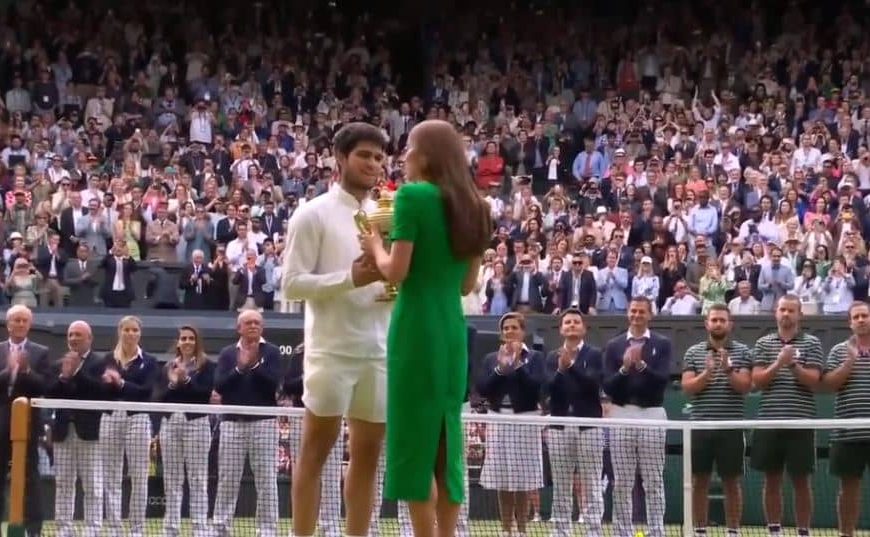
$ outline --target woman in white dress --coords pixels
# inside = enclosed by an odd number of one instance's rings
[[[529,511],[529,497],[543,486],[542,430],[540,426],[508,423],[487,424],[485,454],[480,483],[485,488],[497,491],[503,536],[512,535],[515,522],[518,535],[525,535]],[[541,388],[545,379],[545,358],[542,352],[529,349],[523,342],[525,335],[525,320],[522,314],[513,312],[503,315],[499,324],[503,343],[498,351],[487,355],[477,382],[477,392],[487,401],[491,411],[502,414],[535,415],[541,413],[539,407]]]

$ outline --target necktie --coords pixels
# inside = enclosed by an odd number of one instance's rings
[[[116,272],[115,277],[113,283],[113,291],[125,291],[123,273],[123,261],[120,257],[116,257]]]
[[[586,158],[583,175],[584,178],[587,178],[591,176],[592,157],[592,153],[587,153]]]
[[[81,262],[80,260],[80,265],[81,271],[82,273],[86,272],[86,262],[82,260]]]
[[[202,294],[202,279],[198,277],[200,276],[201,267],[198,265],[195,266],[196,287],[196,291],[198,294]]]

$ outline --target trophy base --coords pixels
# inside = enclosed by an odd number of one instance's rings
[[[391,302],[395,301],[398,294],[398,289],[395,285],[385,282],[384,285],[386,290],[376,298],[376,302]]]

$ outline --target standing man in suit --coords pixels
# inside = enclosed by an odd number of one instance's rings
[[[90,200],[87,214],[83,215],[78,221],[75,228],[80,244],[87,245],[93,256],[98,259],[103,258],[107,253],[107,241],[111,236],[111,230],[108,226],[100,204],[100,200],[95,198]]]
[[[6,311],[6,325],[9,337],[0,344],[0,392],[3,401],[0,407],[0,483],[6,483],[11,455],[10,431],[12,402],[19,397],[38,397],[44,394],[47,383],[50,377],[50,362],[48,354],[48,348],[33,342],[28,339],[33,320],[32,312],[25,305],[14,305]],[[25,525],[28,536],[32,537],[40,534],[43,520],[40,481],[38,471],[38,456],[37,452],[38,440],[42,427],[38,409],[34,409],[31,416],[31,437],[28,443],[27,464],[27,492],[25,500]],[[0,505],[5,505],[7,488],[4,484],[0,489]]]
[[[574,474],[578,471],[586,505],[580,506],[582,519],[587,525],[586,535],[593,537],[603,537],[601,524],[604,511],[604,501],[600,482],[603,470],[603,430],[599,428],[554,426],[549,427],[548,439],[553,485],[553,504],[552,521],[554,525],[553,537],[567,537],[572,535],[572,516],[574,492]],[[586,327],[580,310],[568,308],[560,316],[560,332],[564,342],[561,348],[550,353],[546,360],[551,415],[600,418],[603,414],[601,399],[602,370],[603,366],[601,350],[585,343]]]
[[[90,252],[86,245],[79,245],[75,257],[68,260],[64,267],[63,276],[63,282],[69,290],[69,305],[74,306],[93,306],[95,301],[94,289],[98,284],[96,274],[99,267],[98,262],[90,258]]]
[[[55,520],[58,526],[58,537],[74,537],[73,520],[75,508],[76,484],[77,476],[81,481],[83,496],[83,510],[85,526],[85,537],[98,537],[101,531],[103,516],[103,479],[99,435],[102,412],[96,411],[56,409],[52,435],[54,454],[56,491],[55,498]],[[51,384],[50,396],[66,399],[99,400],[104,399],[104,387],[101,379],[105,369],[105,361],[93,353],[91,349],[93,338],[91,327],[84,321],[75,321],[68,327],[67,340],[69,351],[61,359],[56,382]]]
[[[267,281],[265,269],[257,265],[257,260],[258,256],[256,250],[247,250],[245,262],[241,268],[236,272],[231,283],[238,288],[233,306],[240,311],[247,309],[254,309],[262,312],[266,297],[263,288]]]
[[[626,311],[627,303],[627,293],[629,281],[628,272],[625,268],[617,266],[618,254],[614,249],[606,252],[606,266],[598,271],[596,279],[598,293],[598,305],[596,311],[603,313],[619,314]]]
[[[264,234],[270,239],[275,239],[277,233],[282,233],[282,222],[275,214],[275,206],[274,201],[269,200],[264,203],[263,212],[261,216],[261,228]]]
[[[129,308],[135,297],[131,274],[136,270],[136,263],[127,254],[127,247],[122,241],[113,246],[112,255],[103,258],[101,265],[104,270],[104,279],[102,283],[101,297],[105,306],[116,308]]]
[[[182,272],[179,282],[180,287],[184,292],[184,309],[207,309],[207,296],[212,282],[210,268],[204,263],[205,259],[203,250],[193,250],[191,258],[191,262]]]
[[[563,273],[558,286],[558,291],[560,298],[558,302],[561,310],[576,309],[585,314],[595,314],[597,302],[597,287],[594,275],[587,268],[590,259],[586,252],[575,252],[572,257],[571,270]]]
[[[649,330],[649,322],[652,316],[652,305],[646,297],[634,297],[629,304],[628,312],[629,328],[627,332],[612,339],[606,344],[604,359],[604,392],[612,401],[611,417],[617,418],[664,420],[668,417],[663,406],[665,390],[670,377],[672,345],[668,339]],[[666,429],[636,429],[617,427],[610,432],[610,445],[614,476],[613,505],[614,537],[633,537],[635,533],[632,521],[632,492],[638,468],[643,482],[647,511],[647,522],[650,537],[664,537],[665,498],[663,477],[666,433]]]
[[[508,281],[510,305],[512,310],[522,313],[542,313],[544,309],[544,301],[550,292],[549,285],[545,276],[537,270],[530,254],[524,253],[519,261],[517,270],[511,273]]]
[[[82,217],[88,214],[88,208],[82,206],[82,200],[80,192],[68,190],[69,194],[69,207],[65,208],[60,211],[59,222],[59,229],[61,237],[61,245],[70,257],[74,255],[80,242],[77,232],[77,227],[79,222]],[[69,189],[69,183],[66,188]]]
[[[49,235],[47,245],[42,245],[37,248],[35,268],[40,272],[43,280],[40,289],[40,306],[45,307],[50,303],[56,308],[63,308],[63,279],[65,266],[67,262],[67,255],[60,247],[60,236],[53,233]]]
[[[214,507],[213,522],[217,537],[227,537],[231,535],[240,482],[246,456],[254,475],[257,501],[256,518],[258,533],[261,537],[276,537],[278,530],[278,500],[277,479],[278,427],[276,417],[226,415],[221,422],[218,461],[218,481]],[[272,407],[277,406],[276,395],[281,382],[279,348],[263,339],[263,317],[258,311],[244,311],[238,315],[237,327],[240,338],[236,344],[225,347],[220,353],[215,374],[215,391],[220,397],[223,404]]]
[[[146,240],[149,246],[148,253],[148,259],[162,262],[173,263],[177,260],[177,254],[176,247],[180,239],[179,234],[178,224],[168,219],[168,204],[164,201],[158,203],[156,218],[148,223],[146,230]]]

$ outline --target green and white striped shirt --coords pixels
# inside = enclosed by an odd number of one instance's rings
[[[713,371],[705,389],[692,397],[690,419],[697,420],[715,420],[742,419],[744,415],[744,395],[734,390],[731,385],[728,372],[720,367]],[[706,360],[708,355],[713,349],[708,341],[704,341],[691,346],[686,352],[684,358],[684,371],[691,371],[697,374],[703,373],[706,368]],[[733,370],[750,370],[753,364],[749,347],[737,341],[728,340],[725,346]]]
[[[834,415],[835,419],[870,418],[870,356],[862,355],[855,361],[849,378],[836,394]],[[848,340],[837,344],[830,351],[825,367],[825,373],[830,372],[836,369],[846,360],[848,349]],[[858,429],[852,430],[841,429],[832,431],[831,441],[870,441],[870,429]]]
[[[780,368],[770,385],[762,391],[758,415],[758,419],[796,419],[816,417],[816,403],[814,393],[798,381],[792,368]],[[764,336],[757,341],[754,351],[754,366],[768,367],[776,361],[780,352],[785,345],[792,345],[799,351],[795,361],[805,368],[814,368],[822,371],[824,367],[824,359],[820,341],[817,337],[801,332],[791,341],[782,341],[777,333]]]

